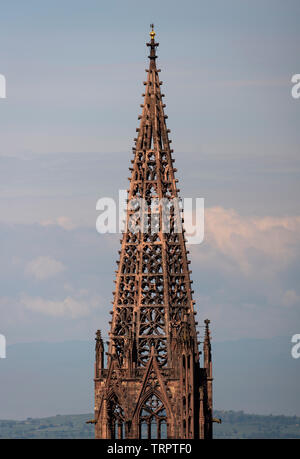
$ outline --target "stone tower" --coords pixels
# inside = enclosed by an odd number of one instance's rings
[[[209,320],[205,320],[205,335],[203,343],[203,367],[201,367],[198,347],[194,307],[192,296],[190,273],[181,214],[177,204],[178,192],[169,137],[166,122],[159,70],[156,66],[156,50],[155,33],[152,26],[148,46],[150,50],[149,60],[142,112],[133,154],[127,210],[127,221],[122,240],[115,288],[106,368],[104,368],[104,346],[100,331],[96,335],[95,392],[95,438],[162,438],[195,439],[212,437],[212,376]],[[170,209],[165,219],[164,208]]]

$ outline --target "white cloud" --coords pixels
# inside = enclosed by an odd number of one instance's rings
[[[90,314],[91,310],[99,304],[99,298],[94,298],[89,300],[80,298],[79,299],[72,297],[68,296],[62,300],[51,300],[40,297],[31,297],[25,294],[21,295],[21,303],[28,309],[34,312],[40,313],[46,315],[56,317],[70,317],[75,319],[87,316]]]
[[[300,217],[253,217],[240,215],[235,211],[219,207],[205,209],[205,236],[203,244],[190,246],[194,282],[198,279],[195,299],[202,318],[208,316],[212,321],[218,339],[273,336],[292,333],[294,324],[299,322],[300,291],[294,273],[299,262],[300,246]]]
[[[44,280],[55,276],[59,274],[64,271],[65,271],[66,267],[61,262],[56,260],[53,258],[46,256],[41,256],[31,261],[26,265],[25,269],[25,273],[30,276],[32,276],[38,280]]]
[[[71,230],[75,228],[76,226],[71,220],[71,219],[65,216],[61,216],[54,219],[43,220],[40,222],[41,226],[49,226],[56,225],[61,227],[66,230]]]
[[[266,272],[271,273],[278,272],[286,267],[294,260],[299,257],[300,237],[300,216],[284,217],[256,217],[242,216],[232,209],[226,209],[219,207],[209,208],[205,210],[205,231],[204,242],[212,249],[239,268],[244,275]],[[203,246],[191,246],[191,250],[197,259],[211,255],[203,250]]]

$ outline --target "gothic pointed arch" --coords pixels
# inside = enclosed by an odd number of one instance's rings
[[[154,390],[150,390],[143,398],[139,407],[138,413],[139,427],[139,438],[143,439],[160,439],[167,438],[167,410],[164,403],[163,403],[161,395]]]
[[[118,396],[112,391],[108,399],[107,404],[107,415],[110,438],[117,439],[121,439],[125,438],[125,415],[124,410],[122,406],[123,404],[119,402]]]
[[[152,354],[147,366],[139,392],[135,408],[133,412],[133,418],[138,422],[137,420],[140,407],[143,402],[151,393],[155,393],[163,402],[168,412],[168,418],[170,422],[172,418],[172,408],[170,402],[170,390],[166,387],[163,375],[162,376],[161,370],[155,356],[154,350],[152,347]]]

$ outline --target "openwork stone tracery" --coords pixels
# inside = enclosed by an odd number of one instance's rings
[[[128,202],[126,230],[123,235],[117,274],[107,362],[107,368],[104,368],[104,347],[100,332],[97,333],[96,343],[95,394],[95,426],[97,438],[210,438],[212,434],[212,385],[210,343],[210,336],[207,321],[205,329],[203,369],[200,364],[189,267],[180,211],[178,204],[178,192],[169,137],[159,75],[160,70],[156,69],[156,50],[155,33],[151,30],[151,41],[147,44],[150,50],[150,63],[145,84],[144,102],[133,154]]]

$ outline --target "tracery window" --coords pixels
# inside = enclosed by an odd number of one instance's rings
[[[140,438],[145,439],[167,439],[167,420],[166,411],[164,406],[160,399],[153,393],[144,403],[141,409],[140,414]]]
[[[108,404],[108,408],[109,424],[111,434],[111,438],[116,439],[121,439],[125,438],[125,426],[124,415],[123,410],[119,404],[116,396],[113,396],[109,402]]]

